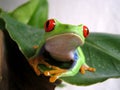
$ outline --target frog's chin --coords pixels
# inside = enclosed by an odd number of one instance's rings
[[[55,60],[64,61],[69,61],[73,59],[74,57],[74,52],[78,46],[82,45],[84,43],[82,39],[79,35],[72,33],[68,33],[64,34],[56,35],[52,37],[51,37],[46,40],[45,48]]]

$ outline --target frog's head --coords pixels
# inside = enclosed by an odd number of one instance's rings
[[[58,21],[55,19],[52,19],[48,20],[45,24],[45,41],[46,41],[45,45],[45,49],[49,52],[51,56],[57,60],[63,61],[67,61],[72,60],[74,56],[73,52],[75,51],[77,47],[83,45],[85,41],[85,38],[88,36],[89,32],[88,28],[86,26],[82,25],[83,24],[77,26],[75,25],[63,24]]]

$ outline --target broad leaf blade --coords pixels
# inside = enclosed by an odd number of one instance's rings
[[[23,24],[10,17],[9,15],[5,13],[1,13],[1,17],[0,18],[4,20],[5,21],[6,29],[13,40],[17,43],[19,48],[20,48],[21,52],[23,52],[24,55],[28,58],[29,58],[35,55],[36,51],[36,49],[34,49],[34,46],[39,46],[42,41],[44,33],[44,31],[45,30],[41,29],[42,30],[34,28],[30,26],[26,25]]]
[[[12,12],[11,13],[12,16],[19,21],[25,23],[25,24],[28,23],[34,12],[40,0],[29,0],[29,1],[22,5],[17,8]]]
[[[96,68],[96,72],[94,73],[88,72],[84,75],[83,75],[79,73],[75,76],[73,77],[69,77],[61,78],[65,81],[72,84],[79,85],[88,85],[93,84],[99,82],[101,82],[109,78],[115,78],[120,77],[120,35],[105,34],[101,33],[92,33],[88,39],[87,39],[85,44],[82,48],[85,55],[86,59],[88,65]]]
[[[36,9],[33,14],[28,23],[29,25],[34,26],[39,28],[43,28],[44,26],[44,24],[48,18],[48,5],[47,0],[40,0],[40,1]]]
[[[12,12],[11,11],[11,16],[18,20],[19,21],[25,24],[29,24],[29,25],[41,28],[43,28],[44,23],[47,19],[48,17],[48,5],[47,0],[29,0],[28,2],[22,5],[17,8]]]

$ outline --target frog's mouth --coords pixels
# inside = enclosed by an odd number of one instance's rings
[[[68,61],[73,60],[74,56],[74,53],[77,47],[83,44],[84,42],[82,41],[85,41],[81,39],[83,38],[78,35],[73,33],[67,33],[65,34],[56,35],[52,37],[51,37],[46,40],[45,48],[55,60],[64,61]]]

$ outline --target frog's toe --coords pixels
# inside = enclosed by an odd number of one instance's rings
[[[85,70],[86,70],[84,66],[81,66],[80,71],[80,73],[85,74]]]
[[[49,71],[45,71],[44,74],[46,76],[50,76],[51,74],[50,75]]]
[[[50,76],[50,77],[49,81],[53,83],[54,82],[55,82],[62,73],[66,72],[66,70],[64,69],[57,69],[59,70],[55,70],[45,71],[44,74],[46,76]]]
[[[39,69],[38,68],[38,60],[37,59],[33,59],[29,60],[30,67],[31,65],[37,76],[38,74],[38,77],[41,73]]]
[[[38,74],[38,77],[41,73],[39,69],[38,68],[37,66],[35,69],[34,67],[34,70],[37,76]]]
[[[53,83],[58,79],[57,76],[51,76],[49,80],[49,82]]]
[[[85,71],[95,72],[97,70],[94,68],[90,67],[86,65],[82,65],[80,69],[80,72],[83,74],[85,74]]]
[[[50,70],[52,71],[45,71],[44,74],[46,76],[50,76],[49,81],[49,82],[54,83],[58,78],[59,74],[54,74],[57,73],[55,70]],[[53,74],[53,75],[52,76],[52,74]]]
[[[49,81],[52,83],[54,83],[59,77],[63,72],[59,73],[58,73],[50,77]]]
[[[63,72],[67,71],[64,69],[60,69],[58,70],[53,70],[45,71],[44,74],[45,76],[49,76],[59,74],[65,73]]]
[[[93,72],[97,71],[96,70],[95,68],[90,67],[89,66],[88,71]]]

